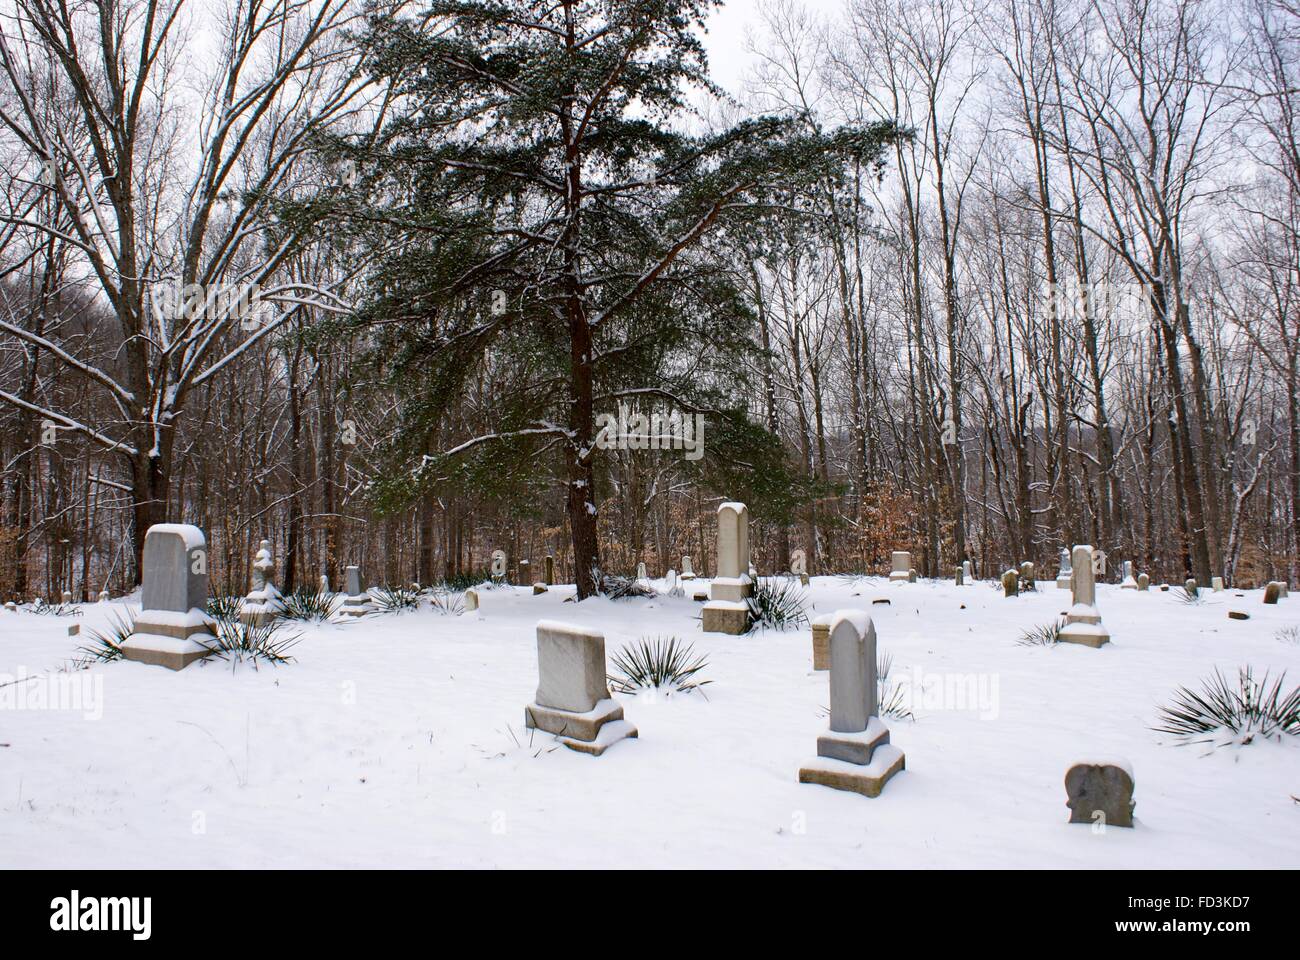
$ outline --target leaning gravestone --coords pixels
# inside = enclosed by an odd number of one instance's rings
[[[359,566],[347,566],[345,570],[346,597],[338,613],[341,618],[357,618],[366,615],[374,610],[374,605],[367,591],[363,588]]]
[[[279,615],[285,609],[282,596],[274,584],[275,565],[272,557],[270,540],[262,540],[253,563],[253,586],[245,598],[240,610],[240,621],[251,626],[260,626]]]
[[[1135,784],[1131,766],[1125,761],[1083,762],[1073,765],[1066,773],[1067,805],[1071,811],[1070,823],[1088,823],[1129,828],[1133,827],[1132,813],[1135,806],[1133,795]]]
[[[206,613],[207,591],[207,548],[203,532],[195,526],[183,524],[156,524],[147,531],[143,555],[141,609],[131,634],[121,647],[125,659],[179,670],[211,653],[212,622]]]
[[[1056,578],[1056,587],[1059,589],[1071,589],[1072,573],[1071,559],[1069,551],[1064,547],[1060,549],[1058,572]]]
[[[911,553],[906,551],[892,551],[891,556],[891,571],[888,578],[890,582],[906,582],[910,581],[911,561]]]
[[[717,536],[718,576],[711,582],[710,599],[703,609],[703,631],[739,635],[745,633],[749,626],[749,610],[746,600],[752,594],[753,584],[750,574],[748,524],[748,511],[744,503],[726,502],[718,507],[718,531]]]
[[[1266,587],[1264,593],[1263,602],[1270,605],[1277,604],[1281,596],[1281,586],[1279,582],[1274,581],[1269,583]]]
[[[1013,569],[1009,569],[1004,572],[1001,579],[1004,590],[1004,597],[1010,597],[1017,596],[1019,591],[1019,586],[1020,576],[1018,571]]]
[[[1096,604],[1093,547],[1085,545],[1074,547],[1072,556],[1073,578],[1073,590],[1072,605],[1066,616],[1066,623],[1059,632],[1059,641],[1085,645],[1098,648],[1110,641],[1110,637],[1101,620]]]
[[[554,621],[540,621],[536,629],[538,654],[539,684],[534,701],[525,708],[526,727],[555,734],[563,744],[577,751],[597,756],[621,739],[638,737],[637,729],[625,720],[622,707],[614,701],[607,685],[604,634],[581,627]]]
[[[799,782],[819,784],[872,797],[878,797],[888,780],[905,767],[904,753],[889,742],[889,730],[877,714],[877,680],[876,637],[874,625],[864,610],[840,610],[831,616],[829,677],[830,711],[829,730],[817,739],[817,759],[807,762],[799,771]]]

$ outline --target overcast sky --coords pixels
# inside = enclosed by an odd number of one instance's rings
[[[709,18],[708,31],[704,38],[709,57],[713,79],[721,86],[733,94],[738,91],[740,79],[749,60],[746,48],[747,31],[758,24],[758,0],[726,0],[725,4]]]

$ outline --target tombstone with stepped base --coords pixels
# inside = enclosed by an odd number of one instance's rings
[[[911,553],[906,551],[894,551],[891,555],[891,571],[888,578],[890,582],[908,582],[911,578]]]
[[[1056,578],[1056,587],[1059,589],[1072,589],[1072,568],[1069,550],[1065,548],[1061,548],[1060,553],[1058,571]]]
[[[864,610],[840,610],[833,614],[830,629],[830,667],[829,674],[830,714],[829,729],[817,739],[817,758],[804,764],[799,771],[799,782],[816,784],[858,793],[871,798],[878,797],[888,780],[905,768],[904,752],[890,743],[889,730],[878,715],[876,640],[874,625]]]
[[[375,610],[374,604],[367,591],[363,588],[359,566],[348,566],[345,570],[347,595],[338,614],[341,618],[359,618]]]
[[[1132,562],[1127,560],[1122,562],[1122,576],[1120,585],[1121,589],[1129,589],[1136,590],[1138,585],[1133,573],[1133,567]]]
[[[614,701],[608,688],[604,635],[599,632],[555,621],[540,621],[536,627],[539,683],[534,702],[525,707],[526,728],[553,733],[566,747],[598,757],[616,742],[639,736],[636,728],[625,720],[622,707]]]
[[[207,591],[207,550],[205,536],[199,528],[184,524],[155,524],[146,532],[143,561],[142,609],[129,638],[122,643],[124,659],[180,670],[212,652],[211,641],[214,635],[211,620],[206,613]]]
[[[1109,642],[1109,634],[1103,624],[1096,605],[1094,551],[1090,545],[1079,545],[1074,548],[1072,556],[1073,568],[1073,592],[1072,605],[1066,615],[1066,622],[1059,634],[1060,641],[1098,648]]]
[[[738,635],[744,634],[749,629],[749,610],[747,600],[752,593],[753,583],[749,574],[750,564],[747,506],[736,501],[720,504],[718,512],[717,554],[718,576],[713,579],[710,589],[710,600],[703,608],[703,631]]]
[[[240,621],[251,626],[260,626],[278,616],[285,609],[282,596],[274,584],[275,566],[270,547],[270,541],[262,539],[253,564],[253,587],[246,596],[240,610]]]

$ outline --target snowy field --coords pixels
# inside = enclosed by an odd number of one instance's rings
[[[912,692],[913,720],[887,721],[908,765],[875,800],[796,781],[826,723],[827,674],[812,672],[809,630],[735,637],[700,633],[700,605],[687,599],[563,602],[573,591],[483,590],[481,611],[454,618],[429,611],[368,617],[354,624],[305,626],[292,665],[257,670],[209,661],[178,673],[125,661],[76,675],[98,699],[78,709],[41,709],[9,699],[0,713],[0,867],[826,867],[1295,868],[1300,856],[1300,744],[1264,742],[1218,749],[1173,745],[1150,728],[1177,686],[1198,686],[1216,666],[1235,680],[1238,665],[1288,672],[1288,688],[1300,679],[1300,646],[1277,633],[1300,622],[1300,595],[1266,607],[1260,591],[1220,593],[1193,607],[1166,593],[1099,588],[1098,605],[1113,642],[1104,648],[1021,646],[1020,631],[1053,620],[1068,607],[1069,592],[1040,581],[1039,592],[1005,600],[992,586],[816,579],[809,593],[811,615],[864,606],[875,620],[881,651],[892,656],[891,681]],[[709,659],[704,694],[618,697],[641,734],[596,759],[557,747],[549,735],[528,736],[522,717],[538,683],[534,624],[545,617],[603,629],[609,654],[642,635],[681,635]],[[66,629],[103,626],[115,604],[87,605],[76,619],[0,611],[0,677],[57,671],[79,644]],[[1136,772],[1136,830],[1069,825],[1062,777],[1074,760],[1125,757]],[[1249,611],[1250,621],[1228,620],[1229,607]]]

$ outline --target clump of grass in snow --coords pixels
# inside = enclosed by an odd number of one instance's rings
[[[230,619],[238,616],[239,611],[242,605],[242,598],[231,596],[224,597],[209,597],[206,603],[206,611],[208,616],[216,620]]]
[[[782,630],[797,628],[807,623],[806,608],[806,594],[798,580],[779,578],[762,578],[754,583],[752,595],[747,600],[749,611],[751,631],[764,627]]]
[[[122,645],[134,631],[136,622],[134,613],[128,611],[123,618],[110,612],[108,626],[104,631],[96,630],[88,631],[87,636],[89,642],[78,647],[77,652],[81,655],[73,661],[73,666],[79,668],[86,667],[99,662],[109,662],[119,660],[123,657]]]
[[[302,638],[299,634],[287,632],[284,628],[287,621],[277,618],[269,619],[258,625],[247,624],[241,621],[237,614],[214,619],[215,637],[194,637],[212,651],[213,657],[231,662],[232,667],[244,662],[251,662],[255,668],[261,663],[280,665],[293,662],[294,658],[286,652]]]
[[[704,656],[694,656],[693,645],[684,643],[676,636],[664,638],[643,638],[613,655],[611,661],[619,673],[607,676],[616,692],[629,693],[645,689],[669,689],[679,691],[697,690],[712,681],[696,679],[699,672],[709,664]]]
[[[429,598],[432,609],[445,616],[460,616],[464,611],[464,604],[463,593],[455,593],[442,588],[435,588],[429,593]]]
[[[342,602],[337,595],[308,586],[303,586],[283,598],[283,609],[280,615],[288,621],[319,622],[327,621]]]
[[[373,589],[373,598],[380,611],[387,613],[402,612],[417,609],[420,599],[420,593],[412,588],[403,586],[384,586]]]
[[[649,584],[631,577],[611,574],[603,574],[597,570],[596,575],[599,593],[612,600],[616,600],[637,597],[649,598],[656,596],[656,592]]]
[[[43,598],[36,598],[30,608],[31,612],[39,615],[60,616],[82,616],[82,610],[74,604],[61,602],[47,603]]]
[[[1248,745],[1257,737],[1280,739],[1284,736],[1300,735],[1300,686],[1282,694],[1285,672],[1270,683],[1268,671],[1257,683],[1250,667],[1241,667],[1235,686],[1216,669],[1214,676],[1203,682],[1200,692],[1182,686],[1175,692],[1173,702],[1160,708],[1160,724],[1153,729],[1174,736],[1185,742],[1211,742],[1215,733],[1230,734],[1229,744]]]
[[[1292,625],[1278,630],[1275,635],[1275,638],[1285,643],[1294,644],[1300,644],[1300,625]]]
[[[1060,634],[1065,622],[1061,619],[1054,622],[1033,627],[1023,632],[1017,642],[1021,645],[1030,646],[1051,646],[1060,643]]]

